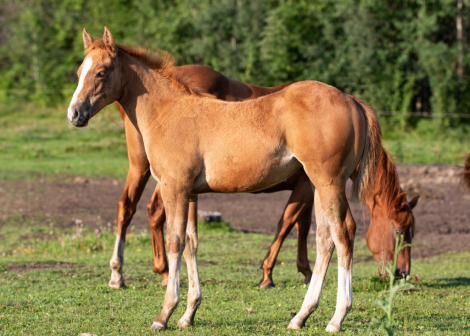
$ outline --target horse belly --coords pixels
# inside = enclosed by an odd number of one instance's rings
[[[265,189],[269,187],[277,184],[285,180],[298,170],[301,164],[289,150],[284,150],[280,153],[250,153],[251,155],[236,156],[232,154],[204,161],[204,167],[202,171],[195,180],[194,193],[215,192],[227,193],[246,192],[253,192]]]

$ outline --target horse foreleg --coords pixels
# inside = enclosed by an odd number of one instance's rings
[[[186,261],[189,281],[189,286],[187,302],[187,308],[185,313],[181,318],[178,323],[179,326],[184,327],[194,324],[194,318],[197,310],[202,300],[202,295],[199,278],[197,264],[198,235],[197,232],[197,195],[190,200],[188,224],[186,231],[186,242],[183,254]]]
[[[316,245],[317,253],[315,265],[308,290],[300,310],[290,323],[287,329],[299,329],[304,326],[305,322],[310,315],[317,309],[319,302],[323,283],[334,248],[334,244],[329,224],[322,207],[318,192],[317,190],[315,193],[315,203],[314,203],[317,227],[316,234]]]
[[[133,167],[131,166],[129,170],[124,190],[118,203],[118,212],[116,238],[113,255],[110,261],[110,266],[112,271],[109,286],[113,288],[120,288],[125,287],[124,279],[122,273],[124,261],[124,255],[123,257],[127,229],[136,211],[136,207],[150,175],[149,169],[143,171],[138,167]]]
[[[151,236],[153,256],[153,272],[158,273],[162,276],[163,279],[161,283],[164,288],[167,285],[168,279],[168,265],[165,247],[165,242],[163,232],[164,224],[166,220],[165,210],[160,191],[160,184],[157,185],[150,201],[147,206]]]
[[[166,329],[169,319],[179,303],[180,291],[180,275],[181,257],[185,247],[186,231],[187,227],[189,204],[189,190],[191,190],[191,186],[184,187],[176,181],[162,177],[161,190],[167,215],[167,249],[169,265],[169,270],[168,283],[162,310],[158,317],[153,323],[151,327],[155,330],[159,330]]]

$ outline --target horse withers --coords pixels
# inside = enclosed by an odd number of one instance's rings
[[[291,330],[301,328],[309,316],[318,306],[322,286],[333,250],[338,249],[338,293],[335,313],[327,328],[327,332],[337,332],[352,305],[352,269],[354,239],[356,225],[350,211],[345,191],[346,181],[351,177],[354,183],[353,197],[365,203],[374,189],[375,173],[382,147],[380,128],[377,117],[372,109],[358,100],[326,84],[310,81],[293,84],[281,91],[253,100],[233,103],[207,98],[174,76],[170,60],[115,43],[110,31],[106,28],[102,39],[94,41],[84,29],[83,38],[87,55],[78,71],[79,83],[68,109],[68,119],[75,126],[84,127],[94,115],[107,105],[117,101],[122,105],[132,123],[142,136],[152,175],[161,183],[161,191],[167,216],[167,248],[169,263],[169,279],[162,311],[152,325],[155,330],[165,329],[170,317],[178,305],[181,256],[185,256],[189,276],[188,307],[178,324],[184,327],[192,324],[202,297],[196,259],[198,243],[197,232],[197,194],[209,192],[257,192],[283,181],[302,166],[315,189],[315,210],[317,222],[317,257],[311,282],[301,309],[288,325]]]

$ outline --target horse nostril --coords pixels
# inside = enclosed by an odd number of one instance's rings
[[[79,114],[77,110],[74,110],[73,115],[73,120],[77,119],[79,116]]]

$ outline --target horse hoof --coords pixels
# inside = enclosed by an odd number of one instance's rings
[[[158,330],[162,330],[166,329],[166,326],[158,322],[153,322],[153,325],[152,323],[151,329],[158,331]]]
[[[260,287],[258,288],[264,289],[268,289],[275,288],[275,284],[271,281],[267,280],[268,281],[261,281],[258,286]]]
[[[302,325],[297,324],[297,323],[292,320],[291,321],[287,328],[289,330],[298,330],[302,328]]]
[[[117,289],[126,288],[126,286],[124,282],[122,281],[118,281],[110,280],[108,284],[109,286],[109,287]]]
[[[327,332],[332,333],[336,333],[340,331],[340,329],[339,329],[334,326],[330,324],[329,323],[326,329]]]
[[[192,323],[183,318],[181,318],[178,322],[178,326],[184,328],[192,325]]]
[[[168,279],[163,279],[161,282],[161,286],[163,287],[167,287],[168,283]]]
[[[306,276],[305,275],[304,284],[308,285],[309,283],[310,285],[312,274],[310,274]]]

